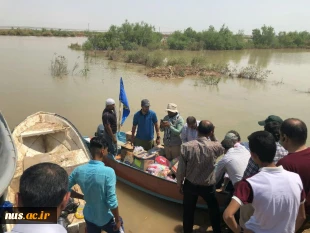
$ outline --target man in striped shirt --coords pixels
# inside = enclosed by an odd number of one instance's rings
[[[264,130],[272,134],[276,141],[277,148],[276,150],[276,154],[274,158],[274,163],[277,164],[277,162],[288,154],[288,151],[283,148],[283,146],[281,146],[279,142],[280,138],[280,129],[281,123],[275,121],[271,121],[266,124],[265,123]],[[251,157],[243,176],[244,178],[252,176],[258,173],[259,171],[259,167],[254,161]]]
[[[198,138],[181,145],[181,154],[179,158],[179,163],[177,173],[177,183],[178,187],[183,194],[183,229],[184,233],[191,233],[193,228],[194,220],[194,215],[198,196],[201,196],[207,203],[209,210],[210,218],[213,230],[216,233],[221,233],[221,219],[219,207],[215,194],[215,184],[216,182],[214,169],[217,157],[218,157],[224,153],[224,149],[220,143],[216,139],[214,133],[215,126],[209,121],[204,120],[199,123],[198,129]],[[207,140],[209,136],[210,140]]]

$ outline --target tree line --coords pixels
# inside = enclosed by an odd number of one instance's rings
[[[83,37],[87,36],[92,33],[91,32],[85,31],[67,31],[59,29],[59,30],[51,30],[43,28],[39,30],[30,29],[12,28],[10,29],[0,29],[0,35],[5,36],[34,36],[53,37]]]
[[[112,25],[107,33],[101,33],[90,35],[87,42],[83,46],[84,49],[90,49],[105,50],[109,49],[113,50],[117,49],[130,50],[135,50],[141,47],[146,47],[153,50],[163,48],[163,49],[182,50],[237,50],[255,48],[310,48],[310,33],[306,31],[298,32],[282,32],[276,33],[273,27],[264,25],[261,28],[253,29],[251,36],[245,36],[242,30],[237,33],[233,33],[228,27],[224,25],[217,31],[212,25],[206,30],[198,32],[189,27],[183,31],[176,31],[167,37],[165,39],[161,33],[155,31],[154,27],[144,22],[132,24],[126,20],[120,27]]]
[[[77,32],[73,31],[51,30],[44,29],[39,30],[23,29],[10,29],[0,30],[0,35],[31,36],[55,36],[64,37],[85,36],[89,39],[81,46],[85,50],[106,50],[111,49],[136,50],[141,47],[145,47],[152,50],[159,49],[186,50],[237,50],[253,48],[310,48],[310,33],[306,31],[299,32],[295,31],[291,32],[287,32],[281,31],[277,34],[273,27],[264,25],[260,28],[253,29],[251,37],[244,35],[243,31],[234,34],[228,27],[224,25],[217,31],[212,25],[206,30],[198,32],[189,27],[183,31],[175,31],[166,38],[160,33],[155,31],[155,27],[144,22],[138,23],[130,23],[126,20],[121,26],[112,25],[107,32],[101,33],[94,33],[85,31]]]
[[[156,32],[154,27],[144,22],[134,24],[130,23],[126,20],[120,27],[113,25],[109,28],[108,32],[103,33],[93,34],[89,36],[87,41],[83,45],[83,49],[89,50],[93,49],[102,50],[112,49],[113,50],[120,48],[126,50],[135,50],[141,47],[147,47],[151,49],[159,49],[161,45],[162,33]]]

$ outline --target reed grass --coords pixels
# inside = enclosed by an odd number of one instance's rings
[[[65,57],[60,55],[56,56],[56,54],[53,55],[55,55],[51,61],[51,65],[50,67],[51,71],[51,75],[54,77],[62,77],[68,74],[68,66],[67,59]]]

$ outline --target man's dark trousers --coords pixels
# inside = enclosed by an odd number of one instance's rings
[[[221,219],[219,206],[215,194],[216,192],[215,185],[207,186],[196,185],[187,180],[185,180],[183,187],[183,229],[184,233],[192,233],[194,222],[194,218],[195,210],[198,198],[200,196],[206,201],[208,206],[210,219],[213,230],[214,233],[221,233]]]

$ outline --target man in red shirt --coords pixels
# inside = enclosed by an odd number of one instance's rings
[[[310,165],[310,148],[306,146],[307,134],[307,128],[306,124],[302,121],[298,119],[294,118],[289,118],[282,123],[280,129],[280,143],[289,153],[287,156],[278,161],[277,166],[282,165],[284,169],[293,172],[297,173],[301,178],[306,195],[306,201],[305,205],[308,222],[310,217],[310,171],[309,173]]]

